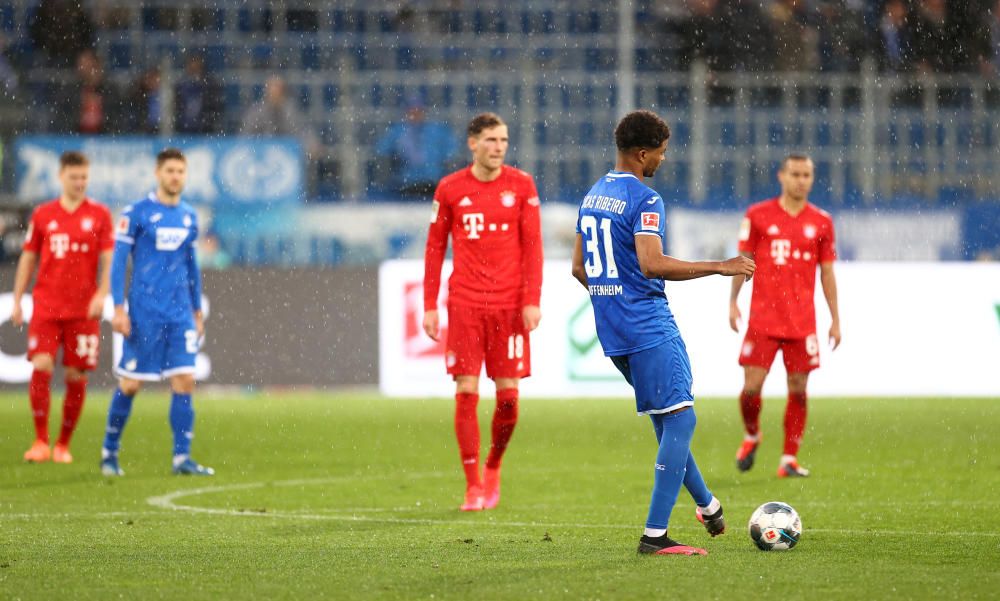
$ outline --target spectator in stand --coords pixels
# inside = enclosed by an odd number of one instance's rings
[[[879,24],[880,55],[879,60],[882,70],[893,72],[904,72],[911,70],[912,42],[912,32],[908,24],[909,12],[904,0],[888,0],[884,5]]]
[[[988,15],[987,22],[989,33],[989,49],[984,58],[985,59],[982,65],[983,72],[995,77],[1000,76],[1000,0],[996,0],[993,5]]]
[[[29,25],[29,36],[34,47],[44,53],[46,66],[57,68],[69,67],[82,52],[94,48],[95,36],[94,26],[90,16],[80,0],[40,0]]]
[[[405,196],[428,199],[434,191],[438,180],[455,165],[449,164],[455,161],[458,148],[457,135],[445,124],[428,120],[424,106],[418,100],[409,100],[404,120],[391,126],[376,144],[375,153],[387,165],[384,171],[395,177],[391,184],[394,190]]]
[[[319,149],[318,140],[287,95],[287,85],[282,77],[276,75],[270,77],[265,84],[264,97],[247,111],[241,130],[242,135],[263,136],[291,136],[300,138],[308,156],[315,155]]]
[[[912,40],[915,68],[921,72],[945,72],[951,70],[953,63],[954,48],[949,33],[947,21],[947,8],[945,0],[923,0],[915,5],[908,22],[912,28]]]
[[[775,48],[774,69],[781,71],[806,71],[815,70],[819,63],[817,49],[818,33],[809,21],[805,0],[776,0],[771,4],[768,14]]]
[[[102,64],[96,55],[92,50],[85,50],[78,56],[76,64],[77,70],[75,80],[63,85],[56,97],[56,108],[52,120],[52,126],[55,131],[70,133],[95,134],[118,133],[121,128],[121,94],[115,86],[106,80]]]
[[[719,0],[687,0],[687,8],[690,15],[680,27],[682,40],[681,47],[680,67],[687,71],[695,60],[704,60],[711,70],[729,70],[734,61],[731,50],[732,46],[724,31],[727,27],[726,16],[720,9]]]
[[[177,132],[191,134],[209,134],[218,132],[221,128],[223,110],[221,89],[217,81],[205,72],[204,58],[199,55],[194,55],[188,59],[183,77],[176,86],[175,99],[175,128]]]
[[[821,70],[838,72],[849,71],[858,71],[865,56],[872,49],[865,21],[865,0],[821,0],[818,6],[819,57]]]
[[[161,88],[161,78],[159,69],[155,67],[147,70],[140,75],[129,98],[126,117],[128,122],[128,132],[154,134],[159,133],[162,124],[163,96]]]

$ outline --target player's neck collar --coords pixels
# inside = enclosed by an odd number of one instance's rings
[[[639,179],[633,173],[629,172],[618,171],[614,169],[608,172],[607,177],[616,178],[623,178],[630,177],[635,179]]]
[[[177,206],[181,203],[182,199],[181,197],[178,197],[178,201],[176,205],[169,205],[161,201],[157,195],[155,190],[149,193],[148,198],[151,201],[166,207]]]

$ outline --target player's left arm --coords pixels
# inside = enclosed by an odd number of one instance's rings
[[[100,252],[98,258],[98,288],[88,307],[88,318],[93,319],[100,319],[104,306],[111,289],[111,275],[115,241],[115,234],[110,211],[105,210],[100,225],[99,235],[100,239]]]
[[[818,240],[818,259],[820,267],[820,279],[826,301],[830,311],[832,321],[829,333],[829,341],[832,349],[836,349],[841,341],[841,335],[837,287],[833,264],[837,256],[835,240],[835,231],[832,219],[826,215],[828,221],[821,230],[821,234]]]
[[[820,277],[824,295],[830,311],[832,321],[829,333],[829,338],[832,349],[836,349],[840,344],[841,340],[841,335],[837,289],[837,285],[832,261],[820,263]]]
[[[198,336],[200,337],[204,335],[204,322],[201,302],[202,294],[202,280],[196,252],[198,232],[197,224],[192,226],[193,232],[192,239],[187,249],[187,256],[188,282],[195,323]]]
[[[520,217],[520,236],[522,268],[522,316],[525,329],[530,332],[538,327],[541,318],[540,301],[543,267],[543,242],[540,215],[540,201],[534,181],[530,179],[526,192],[528,196],[522,203]]]
[[[103,311],[105,301],[110,292],[111,284],[111,269],[114,252],[112,248],[100,252],[98,261],[99,265],[98,288],[95,294],[92,298],[88,306],[88,319],[99,319]]]

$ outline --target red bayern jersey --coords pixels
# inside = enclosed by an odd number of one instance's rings
[[[748,326],[772,337],[793,339],[802,338],[815,333],[815,308],[814,299],[817,265],[836,260],[834,225],[831,216],[824,211],[808,203],[798,215],[792,216],[781,207],[777,198],[751,205],[741,225],[739,251],[751,253],[756,264]]]
[[[478,181],[469,167],[442,178],[435,192],[425,256],[424,305],[428,311],[436,308],[440,285],[441,266],[446,254],[449,234],[453,241],[453,272],[449,281],[449,303],[466,307],[508,309],[540,304],[543,253],[540,220],[540,201],[533,178],[527,172],[504,165],[498,178],[489,182]]]
[[[114,236],[111,213],[107,207],[87,198],[71,213],[66,211],[57,199],[38,206],[32,215],[23,249],[39,256],[37,277],[33,291],[33,317],[49,320],[86,318],[89,302],[97,292],[99,256],[101,252],[113,250]]]

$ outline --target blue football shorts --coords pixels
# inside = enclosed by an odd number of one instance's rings
[[[694,404],[691,367],[685,344],[679,335],[654,347],[627,355],[610,357],[614,364],[634,389],[636,401],[636,410],[639,415],[668,413]]]
[[[193,321],[185,323],[144,323],[133,320],[131,335],[124,339],[121,358],[115,370],[116,376],[145,381],[157,381],[175,375],[195,373],[196,356],[199,350],[200,341]]]

